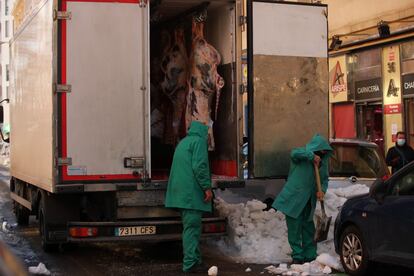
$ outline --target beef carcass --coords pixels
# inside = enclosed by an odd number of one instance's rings
[[[185,113],[188,76],[188,58],[185,46],[184,31],[182,28],[177,28],[174,32],[174,40],[170,48],[165,51],[161,64],[161,68],[164,74],[164,79],[161,83],[161,88],[171,101],[172,105],[172,126],[173,134],[166,134],[166,136],[170,136],[170,143],[175,144],[178,142],[179,138],[185,135],[185,133],[180,133]]]
[[[190,77],[188,86],[189,92],[187,96],[186,125],[189,126],[192,121],[199,121],[209,126],[209,135],[208,139],[210,151],[214,150],[215,146],[212,126],[214,121],[211,119],[212,105],[214,96],[216,96],[215,116],[217,119],[217,115],[220,93],[221,90],[224,85],[224,81],[217,71],[217,67],[221,61],[221,57],[217,50],[204,39],[204,22],[197,22],[193,18],[192,27],[192,46],[190,58]]]

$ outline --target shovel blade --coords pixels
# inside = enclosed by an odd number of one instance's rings
[[[316,243],[327,240],[327,238],[329,231],[330,226],[332,218],[333,217],[322,216],[316,215],[316,226],[314,238],[314,242]]]

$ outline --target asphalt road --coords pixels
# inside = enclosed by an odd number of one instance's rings
[[[138,275],[142,276],[153,275],[169,276],[174,275],[187,275],[181,272],[182,249],[179,242],[157,243],[146,244],[134,242],[130,242],[121,244],[117,243],[81,244],[64,247],[53,253],[46,253],[41,249],[37,222],[34,217],[31,217],[29,226],[25,227],[16,226],[15,218],[12,209],[12,203],[10,199],[8,183],[9,178],[7,169],[0,167],[0,228],[3,220],[14,227],[8,232],[0,229],[0,240],[4,241],[23,262],[27,266],[37,266],[40,262],[44,263],[53,275],[73,275],[77,276],[86,275]],[[211,241],[203,241],[202,246],[203,259],[207,266],[218,265],[219,275],[237,276],[242,275],[270,275],[263,269],[268,265],[248,264],[238,263],[219,252],[216,247],[211,245]],[[396,267],[379,265],[372,275],[414,275],[414,271]],[[192,275],[207,275],[207,272]],[[251,268],[252,272],[245,272],[247,268]]]
[[[26,266],[37,266],[39,262],[43,262],[53,275],[74,275],[78,276],[85,275],[160,275],[164,276],[175,275],[186,275],[181,272],[182,249],[179,242],[157,243],[146,244],[130,242],[121,244],[117,243],[82,244],[64,247],[53,253],[46,253],[41,249],[37,222],[34,217],[31,217],[29,226],[25,227],[16,226],[9,232],[0,231],[0,238],[9,245],[17,256],[21,258]],[[219,270],[219,275],[262,275],[265,265],[245,264],[238,263],[221,254],[205,240],[202,244],[202,252],[204,260],[207,266],[217,265]],[[0,167],[0,220],[5,220],[11,225],[15,225],[15,219],[9,194],[8,179],[8,171]],[[253,270],[249,274],[244,271],[249,267]],[[207,276],[207,272],[197,274]]]

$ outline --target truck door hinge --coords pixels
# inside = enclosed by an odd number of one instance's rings
[[[139,2],[139,7],[144,8],[148,5],[148,0],[141,0],[137,1]]]
[[[71,85],[65,84],[55,84],[55,85],[54,89],[55,93],[70,93],[71,91]]]
[[[240,16],[239,18],[239,22],[240,26],[242,26],[246,24],[247,24],[247,17],[245,16]]]
[[[69,11],[60,11],[54,10],[53,15],[53,19],[54,21],[59,20],[71,20],[72,16],[72,13]]]
[[[72,165],[72,158],[68,157],[66,158],[57,158],[57,165],[60,166],[68,166]]]

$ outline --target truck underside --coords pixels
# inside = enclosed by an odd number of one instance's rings
[[[181,239],[182,226],[179,211],[163,208],[165,189],[153,190],[141,190],[98,192],[59,194],[52,194],[12,177],[10,186],[12,197],[14,201],[14,210],[19,224],[28,225],[30,215],[34,215],[39,221],[39,228],[42,239],[42,245],[45,250],[53,249],[56,245],[69,242],[103,242],[139,240],[144,241],[154,241],[177,240]],[[203,217],[203,236],[221,236],[226,233],[226,219],[221,219],[215,211]]]

